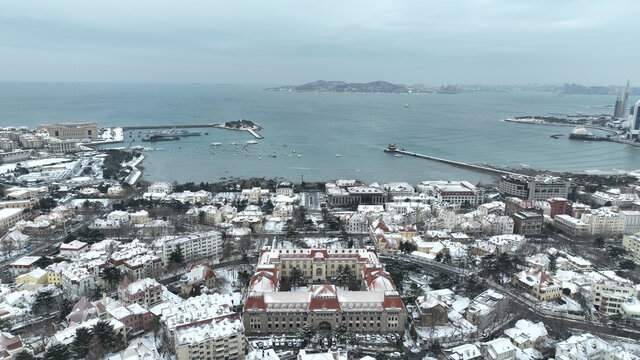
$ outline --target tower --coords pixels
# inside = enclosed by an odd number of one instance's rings
[[[614,118],[624,118],[626,114],[628,97],[629,93],[629,80],[626,87],[619,94],[615,104],[614,111]]]
[[[633,114],[631,118],[630,127],[630,138],[633,140],[637,140],[639,139],[640,131],[640,100],[637,100],[639,101],[635,103],[633,110]]]

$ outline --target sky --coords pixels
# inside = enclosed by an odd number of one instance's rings
[[[640,0],[579,1],[536,0],[418,1],[338,0],[314,1],[292,0],[231,1],[163,0],[56,0],[10,1],[0,0],[0,81],[59,81],[217,83],[295,85],[320,79],[365,82],[379,80],[408,84],[560,84],[572,82],[588,85],[622,85],[628,80],[640,86],[640,47],[638,43],[640,32]]]

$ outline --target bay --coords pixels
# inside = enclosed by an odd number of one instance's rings
[[[244,145],[252,137],[247,133],[208,128],[198,130],[210,134],[183,138],[177,142],[147,143],[139,142],[145,133],[132,132],[121,146],[129,144],[162,147],[159,151],[146,152],[144,179],[151,181],[214,181],[224,177],[279,177],[292,180],[321,181],[339,178],[359,178],[368,182],[408,181],[414,183],[429,179],[465,180],[486,183],[496,180],[491,176],[411,157],[396,158],[381,151],[391,142],[412,151],[454,160],[516,168],[527,167],[560,171],[593,172],[612,172],[635,170],[640,167],[640,148],[618,143],[569,141],[566,136],[555,140],[549,135],[559,133],[568,134],[572,128],[515,124],[501,121],[508,117],[557,113],[604,113],[612,110],[591,107],[614,104],[615,96],[559,96],[555,93],[518,91],[500,92],[465,92],[457,95],[349,94],[270,92],[260,90],[267,86],[188,84],[33,83],[0,83],[0,126],[36,126],[43,123],[96,121],[102,126],[161,125],[219,123],[244,118],[260,124],[264,138],[255,145]],[[223,143],[220,147],[208,146],[213,142]]]

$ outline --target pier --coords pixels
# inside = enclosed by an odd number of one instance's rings
[[[221,129],[236,131],[244,131],[250,133],[254,138],[259,139],[263,139],[263,136],[262,136],[253,129],[251,128],[244,128],[246,127],[238,128],[225,126],[224,124],[215,124],[213,127]],[[258,131],[262,128],[258,127]]]
[[[217,127],[218,124],[184,124],[182,125],[156,125],[134,126],[126,126],[121,128],[125,131],[132,130],[140,130],[161,129],[184,128],[200,128]]]
[[[390,153],[397,153],[429,160],[443,163],[462,168],[501,176],[502,175],[522,175],[517,173],[504,170],[497,169],[492,167],[462,162],[446,159],[436,157],[412,152],[406,150],[402,148],[398,148],[395,144],[391,144],[383,151]]]

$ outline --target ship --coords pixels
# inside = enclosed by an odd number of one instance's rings
[[[174,129],[159,131],[161,132],[157,132],[154,134],[161,135],[178,136],[182,137],[189,136],[200,136],[202,132],[191,132],[187,130],[183,129],[179,130],[175,128],[172,128]]]
[[[154,134],[156,135],[151,135],[150,137],[142,138],[142,141],[149,142],[168,141],[175,141],[180,140],[180,137],[176,136],[169,136]]]

